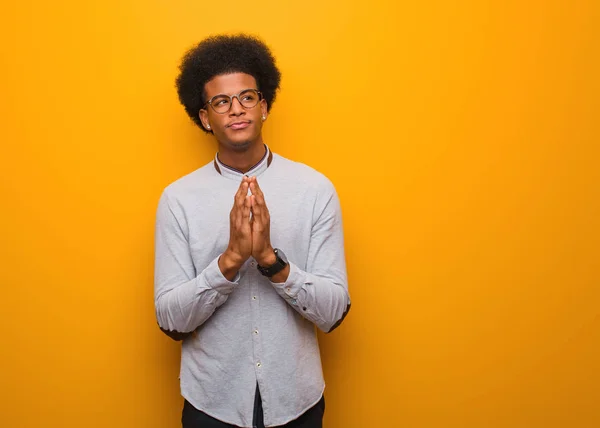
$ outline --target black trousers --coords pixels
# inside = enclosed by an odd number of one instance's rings
[[[236,428],[236,426],[222,422],[197,409],[185,399],[182,414],[182,428]],[[322,424],[325,407],[324,395],[317,404],[309,409],[297,419],[279,427],[282,428],[322,428]],[[265,428],[260,394],[257,386],[255,397],[255,401],[253,423],[253,428]]]

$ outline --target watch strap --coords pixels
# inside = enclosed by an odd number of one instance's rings
[[[257,268],[261,274],[267,277],[271,277],[276,274],[283,270],[288,264],[279,256],[277,248],[274,251],[276,258],[275,263],[271,265],[266,267],[258,265],[257,264]]]

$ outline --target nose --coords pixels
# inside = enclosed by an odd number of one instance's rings
[[[243,113],[244,113],[245,110],[241,104],[240,100],[236,97],[233,97],[232,102],[232,104],[229,112],[231,116],[238,116]]]

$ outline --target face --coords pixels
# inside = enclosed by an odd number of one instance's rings
[[[219,114],[208,104],[198,113],[205,128],[213,132],[220,145],[236,151],[243,151],[256,144],[262,145],[262,138],[261,133],[263,118],[267,118],[267,103],[263,98],[256,106],[249,108],[243,107],[237,99],[233,98],[230,110],[225,113]],[[253,76],[243,73],[233,73],[216,76],[205,84],[205,92],[207,101],[216,95],[225,94],[231,96],[247,89],[259,89]]]

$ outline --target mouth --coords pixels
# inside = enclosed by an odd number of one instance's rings
[[[234,130],[238,130],[247,128],[250,124],[250,121],[239,121],[230,124],[226,126]]]

